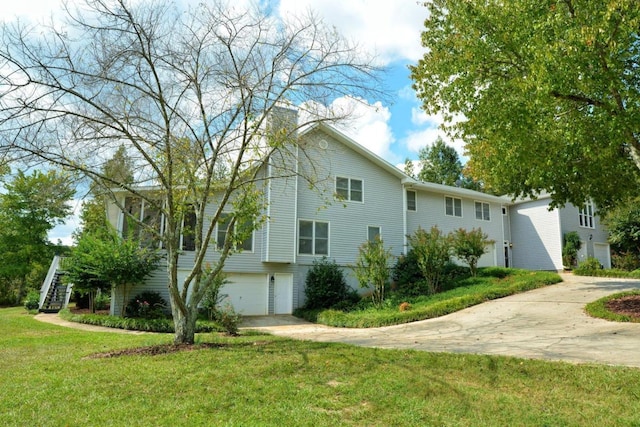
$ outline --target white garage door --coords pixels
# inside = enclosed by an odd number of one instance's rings
[[[484,248],[488,251],[480,257],[478,261],[478,267],[488,267],[497,265],[496,250],[496,244],[491,244]]]
[[[266,274],[241,274],[230,274],[227,279],[228,283],[225,284],[220,291],[220,295],[228,295],[223,302],[228,301],[232,304],[235,311],[243,315],[264,315],[268,314],[268,282]]]
[[[610,251],[609,244],[605,243],[594,243],[594,256],[600,261],[601,265],[605,268],[610,268],[611,266],[610,255]]]

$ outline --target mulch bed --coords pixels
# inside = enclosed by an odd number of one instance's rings
[[[629,316],[638,319],[640,318],[640,295],[630,295],[611,300],[606,303],[606,308],[612,312],[617,314]]]
[[[96,359],[111,358],[125,356],[153,356],[173,353],[181,351],[190,351],[214,348],[219,348],[224,346],[224,344],[214,343],[201,343],[197,344],[167,344],[133,348],[93,354],[85,357],[85,359]]]

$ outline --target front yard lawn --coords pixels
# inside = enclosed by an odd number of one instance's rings
[[[640,370],[632,368],[570,364],[502,357],[454,354],[435,354],[415,351],[375,349],[336,344],[295,341],[271,336],[247,334],[234,338],[213,334],[198,335],[199,343],[213,343],[193,350],[151,355],[146,352],[125,352],[131,356],[96,358],[95,354],[115,354],[120,350],[171,343],[171,334],[128,335],[80,331],[38,322],[21,308],[0,309],[0,412],[3,426],[75,426],[88,425],[111,426],[403,426],[434,425],[475,426],[479,425],[570,426],[640,425]]]
[[[451,285],[451,289],[429,296],[424,296],[408,299],[400,299],[391,295],[386,301],[385,307],[381,309],[370,307],[348,311],[336,310],[307,311],[302,309],[296,310],[295,314],[306,319],[331,326],[363,328],[393,325],[427,319],[441,316],[487,301],[561,282],[561,278],[558,274],[550,272],[497,268],[489,268],[481,271],[478,277],[459,280]],[[410,308],[401,312],[400,305],[404,302],[410,303]]]

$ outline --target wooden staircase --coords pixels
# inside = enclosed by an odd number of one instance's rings
[[[67,306],[71,292],[71,286],[63,283],[62,278],[65,274],[63,270],[60,269],[62,258],[58,256],[55,256],[41,289],[39,311],[46,313],[56,313]]]

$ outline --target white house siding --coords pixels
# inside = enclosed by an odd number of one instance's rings
[[[400,178],[380,167],[331,135],[317,131],[309,136],[312,146],[325,147],[315,151],[315,170],[330,171],[329,180],[321,183],[324,187],[323,195],[310,188],[302,182],[298,186],[298,220],[324,221],[329,223],[329,258],[344,267],[354,263],[358,255],[358,249],[368,239],[367,232],[369,226],[380,227],[381,235],[385,245],[396,256],[403,252],[403,191]],[[335,180],[336,176],[361,180],[363,185],[363,202],[333,199],[335,191]],[[312,265],[313,261],[322,257],[298,253],[297,262],[304,270]],[[300,284],[300,304],[304,301],[304,277],[301,273],[297,279]],[[297,251],[297,237],[294,243]],[[303,164],[302,169],[309,167]],[[350,280],[352,286],[356,285]]]
[[[580,237],[582,244],[581,250],[579,251],[578,262],[582,262],[588,257],[594,257],[599,259],[601,264],[609,269],[610,265],[610,260],[608,238],[608,233],[601,224],[598,216],[594,216],[594,228],[589,228],[580,226],[579,217],[579,209],[575,205],[567,204],[564,208],[560,209],[561,231],[563,237],[566,233],[576,231]]]
[[[295,241],[296,231],[296,212],[298,179],[290,174],[295,173],[295,160],[287,155],[286,159],[278,155],[273,157],[266,171],[271,178],[265,185],[265,195],[267,202],[267,217],[266,222],[260,233],[263,243],[261,260],[264,262],[289,263],[295,262],[295,248],[291,243]],[[288,160],[291,164],[282,167],[278,163]]]
[[[510,218],[512,242],[513,246],[511,253],[514,267],[535,270],[559,270],[563,269],[562,260],[562,239],[559,213],[557,209],[550,212],[548,208],[548,198],[519,203],[512,206],[509,212]]]
[[[478,194],[474,198],[452,193],[439,193],[418,189],[416,196],[416,211],[407,211],[407,233],[412,236],[419,227],[428,231],[435,225],[445,234],[461,228],[468,230],[480,228],[495,244],[490,247],[488,253],[483,256],[479,262],[479,266],[504,266],[504,258],[499,250],[503,240],[502,206],[500,202],[483,200],[484,195]],[[462,200],[462,217],[450,216],[445,215],[445,196],[455,197]],[[490,220],[477,220],[475,214],[475,201],[489,203],[490,209]]]
[[[116,289],[112,289],[111,296],[110,315],[121,315],[125,298],[127,303],[137,295],[144,291],[149,291],[158,292],[167,303],[169,303],[169,294],[167,284],[167,277],[166,264],[161,263],[158,268],[148,277],[144,283],[133,287],[129,287],[126,297],[123,293],[121,288]]]

